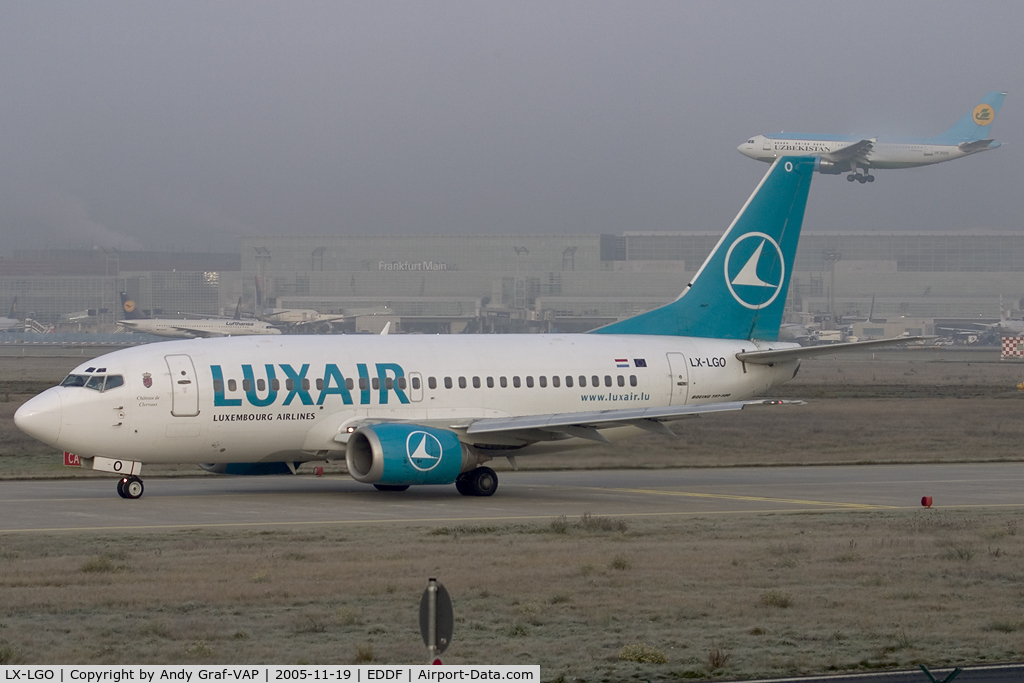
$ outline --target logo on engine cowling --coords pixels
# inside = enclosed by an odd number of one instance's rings
[[[408,435],[406,444],[408,461],[415,469],[424,472],[431,471],[441,463],[443,448],[439,439],[435,436],[423,431],[414,431]]]

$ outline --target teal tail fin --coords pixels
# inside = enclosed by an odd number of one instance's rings
[[[689,336],[711,338],[777,340],[815,162],[811,157],[780,157],[774,163],[685,290],[674,302],[640,315],[597,329],[593,333]]]
[[[955,125],[945,132],[931,139],[934,141],[949,144],[955,144],[986,139],[991,137],[992,124],[1007,94],[1007,92],[991,91],[975,107],[961,118]]]

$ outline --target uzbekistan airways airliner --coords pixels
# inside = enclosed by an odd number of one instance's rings
[[[1007,93],[995,91],[989,93],[951,128],[942,134],[927,138],[888,138],[853,135],[782,133],[754,136],[738,147],[738,151],[745,156],[770,163],[785,155],[803,155],[815,158],[815,170],[820,173],[837,175],[848,171],[847,181],[874,182],[871,168],[886,169],[908,168],[945,162],[999,147],[999,143],[991,138],[991,126]]]
[[[77,366],[63,382],[26,402],[15,414],[15,423],[28,434],[69,453],[93,469],[121,474],[117,492],[126,499],[142,496],[141,467],[147,463],[195,463],[214,472],[248,474],[293,472],[303,462],[345,459],[351,477],[382,490],[400,490],[419,484],[454,484],[463,495],[489,496],[497,489],[496,472],[483,464],[492,459],[567,449],[645,430],[672,435],[665,422],[703,413],[738,410],[750,404],[778,403],[752,397],[794,377],[802,356],[835,352],[840,345],[812,348],[777,341],[815,161],[806,157],[778,158],[682,294],[670,304],[585,334],[388,336],[311,336],[241,337],[163,342],[116,351]]]

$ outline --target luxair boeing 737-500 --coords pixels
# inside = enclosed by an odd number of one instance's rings
[[[585,334],[499,335],[278,336],[169,341],[116,351],[78,365],[59,386],[49,389],[20,406],[14,421],[27,434],[70,453],[94,469],[120,474],[118,493],[127,499],[142,496],[141,468],[148,463],[195,463],[214,472],[245,474],[293,472],[303,462],[345,459],[351,477],[382,490],[403,490],[411,485],[452,484],[464,495],[488,496],[497,488],[497,475],[485,463],[494,458],[557,451],[646,431],[672,435],[665,422],[772,402],[751,398],[794,377],[802,356],[836,352],[841,345],[809,348],[777,341],[815,161],[807,158],[785,157],[777,159],[682,294],[671,303]]]
[[[847,181],[874,182],[870,169],[901,169],[934,164],[949,161],[999,147],[999,143],[991,138],[991,126],[1006,96],[1005,92],[994,91],[989,93],[951,128],[942,134],[926,138],[888,138],[851,135],[780,133],[753,136],[737,148],[745,156],[761,161],[772,162],[783,155],[801,155],[815,158],[815,170],[820,173],[838,175],[848,171]]]

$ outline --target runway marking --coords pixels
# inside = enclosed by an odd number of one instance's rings
[[[682,491],[670,491],[653,489],[596,489],[589,487],[593,490],[616,491],[621,492],[671,496],[733,500],[759,502],[767,502],[791,504],[834,507],[852,509],[903,509],[898,506],[837,502],[750,496],[688,492]]]
[[[477,524],[488,522],[501,522],[551,520],[561,516],[557,514],[537,515],[475,517],[330,520],[305,520],[286,522],[187,523],[156,525],[133,525],[82,527],[65,527],[13,529],[0,529],[0,535],[7,534],[79,531],[142,531],[147,530],[249,528],[310,526],[335,526],[442,523]],[[776,508],[772,509],[655,512],[645,513],[597,513],[619,518],[686,517],[708,517],[718,515],[749,515],[753,514],[808,513],[808,508]],[[825,512],[862,511],[881,509],[895,511],[922,510],[919,505],[878,507],[865,506],[852,508],[847,505],[837,504],[835,508],[819,507],[815,511]],[[1015,504],[938,506],[931,509],[997,508],[1001,507],[1024,508],[1024,503]]]

